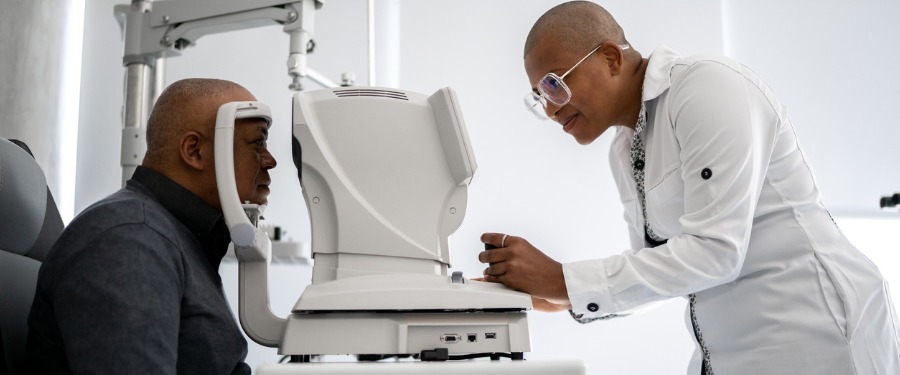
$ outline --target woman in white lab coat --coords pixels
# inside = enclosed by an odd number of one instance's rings
[[[580,144],[589,144],[612,126],[617,127],[610,153],[611,166],[629,226],[632,249],[611,257],[564,264],[552,260],[520,237],[486,232],[481,239],[501,248],[479,254],[480,261],[491,264],[485,271],[485,280],[499,282],[534,295],[537,309],[569,309],[577,320],[585,322],[622,315],[652,302],[680,296],[690,299],[687,315],[697,346],[688,374],[900,374],[900,365],[896,321],[885,282],[876,267],[846,240],[823,205],[808,163],[799,147],[785,109],[762,79],[745,67],[725,57],[682,57],[666,47],[659,47],[646,59],[628,45],[620,27],[602,7],[589,2],[572,2],[553,8],[537,21],[525,44],[525,68],[533,88],[531,106],[561,124]]]

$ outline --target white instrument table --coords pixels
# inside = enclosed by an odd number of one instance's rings
[[[506,359],[493,361],[492,360],[468,360],[433,362],[410,361],[333,363],[323,362],[277,364],[260,366],[255,373],[259,375],[311,375],[355,374],[392,375],[417,374],[440,375],[480,374],[502,375],[506,374],[513,375],[583,375],[587,372],[584,363],[577,360],[522,360],[514,361]]]

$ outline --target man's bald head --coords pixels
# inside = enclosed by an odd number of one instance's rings
[[[218,108],[225,103],[238,100],[255,100],[251,93],[240,85],[224,80],[194,78],[177,81],[165,89],[154,106],[148,121],[147,130],[147,150],[142,164],[159,172],[163,172],[171,167],[173,162],[179,159],[179,140],[185,132],[194,131],[212,140]]]
[[[600,6],[592,2],[586,1],[574,1],[564,3],[550,9],[537,20],[527,37],[524,50],[526,56],[532,51],[539,42],[549,37],[562,49],[576,53],[584,53],[598,46],[601,42],[610,41],[620,44],[627,44],[623,30],[610,13]]]

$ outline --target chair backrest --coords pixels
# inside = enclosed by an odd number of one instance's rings
[[[0,374],[20,375],[24,360],[27,335],[27,318],[33,300],[40,263],[63,229],[63,224],[54,200],[47,186],[44,174],[26,146],[21,142],[0,138]]]

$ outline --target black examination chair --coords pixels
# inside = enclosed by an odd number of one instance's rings
[[[22,375],[27,335],[27,318],[33,299],[40,263],[63,229],[63,224],[55,202],[47,186],[45,176],[26,145],[17,141],[0,138],[0,375]]]

